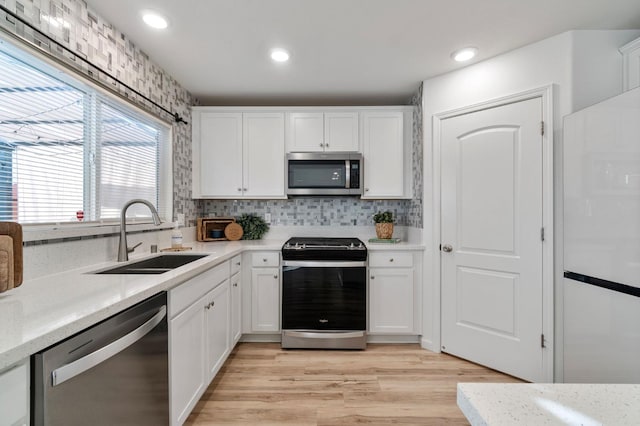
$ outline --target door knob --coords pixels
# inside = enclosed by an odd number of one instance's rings
[[[447,252],[452,252],[453,248],[451,245],[447,244],[446,244],[442,246],[442,251]]]

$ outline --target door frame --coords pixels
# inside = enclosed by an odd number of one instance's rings
[[[542,259],[543,299],[542,332],[545,337],[545,351],[543,351],[543,375],[546,382],[553,382],[554,362],[554,204],[554,190],[553,169],[554,165],[553,144],[553,83],[549,85],[436,114],[432,116],[433,146],[433,239],[431,243],[431,249],[434,254],[432,279],[434,284],[434,298],[437,302],[432,305],[435,310],[434,317],[440,320],[434,331],[433,348],[437,353],[441,350],[442,313],[441,250],[441,146],[442,142],[441,126],[443,120],[465,114],[540,97],[542,101],[542,118],[545,130],[542,136],[542,169],[543,210],[542,219],[545,232]]]

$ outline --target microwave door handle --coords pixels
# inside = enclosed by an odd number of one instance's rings
[[[167,310],[164,304],[156,314],[138,328],[132,331],[123,337],[77,360],[58,368],[51,373],[52,377],[52,386],[57,386],[74,377],[114,356],[142,338],[154,329],[164,318]]]
[[[350,182],[350,160],[346,160],[345,163],[345,167],[346,171],[345,176],[345,188],[349,189],[351,187]]]

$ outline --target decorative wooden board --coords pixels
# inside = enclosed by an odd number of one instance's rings
[[[163,252],[180,252],[185,251],[192,250],[192,247],[186,246],[184,246],[180,248],[164,248],[159,251]]]

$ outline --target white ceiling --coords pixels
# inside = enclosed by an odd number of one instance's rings
[[[420,81],[463,66],[449,59],[452,51],[470,45],[479,47],[479,55],[476,62],[568,30],[577,29],[640,29],[640,8],[638,0],[183,0],[86,0],[89,6],[128,37],[205,105],[234,105],[405,104],[417,89]],[[141,9],[152,9],[167,16],[171,25],[164,31],[154,30],[141,23]],[[291,60],[284,64],[272,63],[268,55],[272,47],[283,47],[291,52]]]

